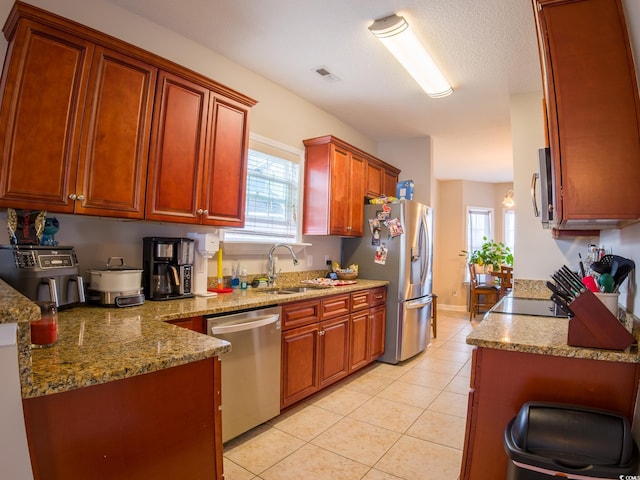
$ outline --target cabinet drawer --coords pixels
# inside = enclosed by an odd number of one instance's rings
[[[355,311],[370,307],[369,306],[371,290],[365,290],[351,293],[351,310]]]
[[[376,287],[378,288],[371,289],[369,293],[370,299],[370,303],[372,306],[382,304],[386,302],[386,287]]]
[[[320,314],[320,318],[325,319],[335,317],[341,315],[345,315],[350,313],[350,294],[345,294],[343,295],[337,295],[321,299]]]
[[[309,301],[305,301],[286,304],[282,306],[282,330],[285,330],[306,325],[320,321],[320,300],[311,300]]]
[[[202,316],[192,317],[167,321],[167,323],[180,327],[195,331],[199,333],[205,333],[205,327],[204,320]]]

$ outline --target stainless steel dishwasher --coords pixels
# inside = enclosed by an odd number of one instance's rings
[[[222,437],[225,442],[280,414],[280,388],[281,336],[280,307],[270,307],[264,309],[245,311],[233,314],[207,317],[207,333],[211,336],[229,341],[231,345],[231,352],[220,355],[222,366]]]

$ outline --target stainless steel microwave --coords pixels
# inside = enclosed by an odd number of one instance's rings
[[[552,167],[550,149],[551,148],[547,147],[538,150],[539,168],[539,172],[533,174],[531,185],[531,194],[534,213],[535,217],[540,217],[543,228],[548,229],[554,220],[554,210],[553,187]],[[540,185],[540,207],[538,207],[537,192],[537,185],[538,181]]]

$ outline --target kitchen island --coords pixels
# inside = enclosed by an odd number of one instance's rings
[[[467,337],[467,343],[474,346],[463,458],[460,480],[495,480],[506,476],[508,459],[503,446],[503,435],[506,426],[526,401],[544,401],[587,406],[614,411],[623,415],[631,422],[633,418],[640,375],[640,358],[636,344],[623,351],[617,351],[567,346],[568,319],[497,313],[490,312]],[[634,337],[638,338],[638,323],[632,315],[625,314],[625,321],[633,330]]]
[[[20,378],[27,433],[35,478],[80,478],[99,471],[102,478],[203,478],[202,472],[217,472],[212,478],[222,478],[222,445],[220,431],[220,363],[218,357],[233,348],[228,342],[171,325],[171,321],[286,303],[384,286],[388,282],[359,280],[356,284],[281,295],[261,289],[252,289],[205,298],[200,297],[160,302],[147,302],[140,306],[123,308],[77,307],[59,312],[59,339],[55,346],[43,349],[30,349],[29,321],[39,317],[39,308],[0,280],[0,323],[18,323],[18,341]]]

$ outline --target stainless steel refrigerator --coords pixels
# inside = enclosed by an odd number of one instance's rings
[[[378,360],[394,364],[407,359],[424,350],[430,342],[430,326],[432,302],[432,260],[433,256],[432,215],[431,208],[414,201],[404,201],[396,204],[380,205],[366,205],[364,212],[365,221],[363,238],[343,239],[342,265],[358,264],[360,278],[388,280],[386,315],[385,354]]]

